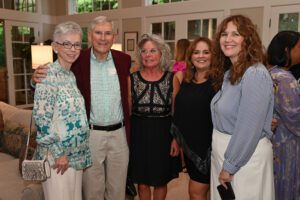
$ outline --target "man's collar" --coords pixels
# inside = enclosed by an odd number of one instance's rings
[[[98,61],[99,62],[104,62],[112,59],[112,57],[111,50],[110,50],[106,59],[107,60],[98,60],[95,55],[93,51],[93,47],[91,47],[91,58]]]

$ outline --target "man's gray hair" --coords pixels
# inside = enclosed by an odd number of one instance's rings
[[[89,32],[90,32],[94,29],[97,24],[110,23],[112,25],[112,29],[115,34],[116,32],[117,31],[113,29],[115,29],[113,21],[108,19],[106,16],[99,16],[95,18],[91,21],[89,28]]]
[[[82,39],[83,34],[80,25],[72,21],[66,21],[68,22],[63,22],[57,25],[56,26],[53,33],[53,41],[56,42],[58,41],[61,36],[61,35],[68,34],[76,34],[80,35],[81,39]]]
[[[163,71],[167,71],[169,69],[171,62],[171,53],[169,45],[158,35],[152,34],[153,35],[145,34],[143,35],[142,35],[141,39],[138,44],[137,49],[137,60],[139,65],[139,69],[141,69],[144,67],[142,61],[142,56],[141,54],[144,44],[149,41],[154,43],[157,47],[158,49],[161,53],[160,65],[160,69]]]

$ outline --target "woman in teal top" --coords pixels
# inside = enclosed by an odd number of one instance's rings
[[[71,65],[79,56],[81,47],[82,33],[80,26],[73,22],[67,22],[57,25],[54,31],[52,47],[58,58],[53,64],[49,64],[48,74],[42,82],[36,85],[34,104],[33,115],[37,129],[37,153],[36,158],[41,159],[48,157],[51,167],[51,177],[42,183],[45,197],[45,199],[77,200],[81,200],[81,186],[83,169],[91,166],[92,162],[88,143],[89,133],[89,127],[84,104],[84,100],[76,85],[76,80],[74,75],[70,70]]]

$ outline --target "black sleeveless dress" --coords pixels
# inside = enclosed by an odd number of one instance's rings
[[[189,83],[183,82],[179,91],[176,97],[175,104],[174,120],[174,124],[176,125],[183,137],[184,141],[189,148],[189,150],[194,152],[198,157],[195,159],[199,159],[205,163],[199,162],[206,165],[204,166],[196,166],[194,161],[188,156],[188,152],[183,148],[187,170],[191,179],[198,182],[208,184],[210,181],[210,153],[212,138],[212,133],[213,127],[212,123],[210,107],[210,103],[215,93],[213,89],[210,80],[199,84],[193,82]],[[198,169],[202,169],[202,171]]]
[[[172,120],[171,113],[173,82],[173,74],[170,72],[165,72],[160,80],[151,82],[144,80],[139,72],[134,72],[131,76],[132,112],[131,121],[131,133],[130,154],[129,173],[132,179],[135,183],[153,186],[161,186],[167,184],[169,181],[178,176],[180,169],[180,161],[179,157],[170,157],[170,150],[172,138],[170,132],[170,128]]]

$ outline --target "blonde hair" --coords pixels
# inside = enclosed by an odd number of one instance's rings
[[[161,70],[164,71],[168,70],[170,65],[171,59],[171,53],[169,45],[159,36],[154,34],[150,35],[146,34],[144,34],[138,44],[137,49],[137,57],[139,65],[140,70],[141,69],[143,68],[142,57],[141,52],[145,43],[149,41],[155,44],[160,52],[161,52],[160,67]]]

